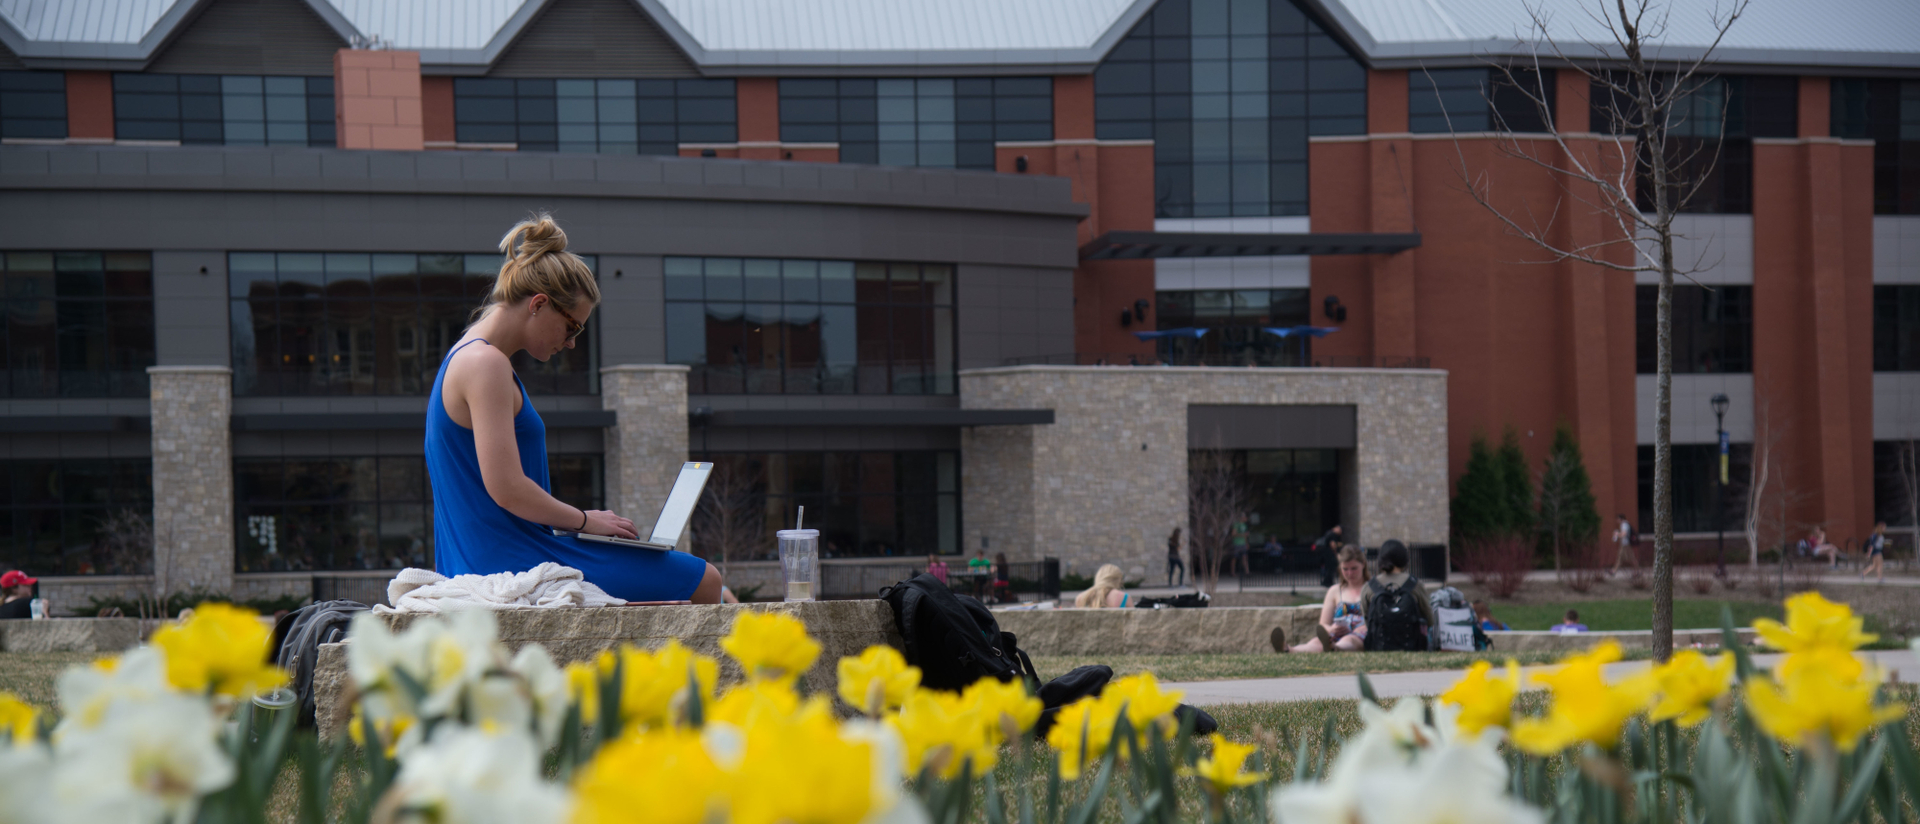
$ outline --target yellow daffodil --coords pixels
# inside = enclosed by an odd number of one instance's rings
[[[979,706],[951,693],[919,689],[909,697],[899,713],[888,720],[900,735],[904,750],[906,769],[911,776],[929,770],[945,780],[959,776],[964,767],[978,774],[990,769],[997,763],[997,744],[990,737]]]
[[[408,714],[389,717],[377,717],[373,719],[374,731],[388,757],[392,758],[396,753],[400,739],[415,725],[416,719]],[[349,737],[355,745],[363,748],[366,746],[365,731],[366,718],[361,705],[356,704],[348,727]]]
[[[645,820],[658,824],[699,824],[713,819],[714,810],[724,802],[722,794],[724,777],[707,750],[700,733],[682,728],[668,728],[624,735],[599,752],[574,781],[575,804],[571,820],[574,824],[616,824],[633,821],[644,813]]]
[[[24,746],[34,741],[36,732],[37,709],[12,693],[0,691],[0,734],[9,734],[15,745]]]
[[[1780,676],[1789,678],[1802,668],[1828,670],[1846,679],[1858,677],[1862,665],[1851,653],[1860,647],[1876,640],[1879,636],[1862,631],[1863,619],[1853,613],[1848,605],[1828,601],[1817,592],[1808,592],[1786,599],[1786,625],[1764,618],[1754,620],[1754,629],[1765,643],[1789,654],[1778,669]]]
[[[620,702],[621,724],[649,727],[686,722],[686,710],[696,688],[702,704],[711,704],[718,673],[717,661],[695,653],[680,645],[677,639],[670,639],[664,647],[650,653],[625,645],[618,651],[618,661],[622,672]],[[597,667],[604,676],[611,677],[616,657],[613,651],[606,651],[596,660]]]
[[[708,721],[718,721],[744,728],[754,727],[768,720],[788,719],[800,714],[829,711],[823,696],[812,696],[803,704],[798,694],[786,682],[745,682],[734,687],[712,704],[707,713]]]
[[[1736,664],[1732,656],[1723,654],[1710,661],[1697,650],[1684,650],[1674,654],[1668,662],[1654,668],[1652,675],[1660,697],[1649,714],[1652,721],[1675,719],[1680,725],[1690,727],[1697,725],[1710,716],[1713,703],[1729,690]]]
[[[730,824],[857,824],[865,820],[881,792],[898,792],[874,778],[878,767],[873,741],[849,734],[834,722],[824,702],[809,702],[818,711],[805,711],[791,719],[769,719],[759,726],[747,728],[744,753],[732,777],[734,791],[730,795]]]
[[[1851,752],[1864,734],[1873,728],[1904,716],[1904,708],[1897,705],[1875,707],[1874,702],[1879,673],[1869,673],[1869,678],[1847,677],[1839,673],[1803,667],[1790,676],[1778,675],[1773,679],[1753,678],[1745,684],[1747,707],[1755,720],[1767,734],[1780,741],[1803,746],[1824,738],[1842,752]]]
[[[565,670],[569,700],[579,703],[582,722],[590,724],[596,722],[599,714],[600,692],[600,675],[597,663],[591,662],[575,662],[568,665]],[[602,656],[610,656],[609,652]]]
[[[1011,740],[1034,727],[1043,708],[1041,701],[1028,693],[1025,683],[1019,680],[1004,682],[987,676],[966,687],[961,696],[961,702],[975,708],[990,740],[997,744]]]
[[[743,611],[736,619],[729,635],[720,641],[721,648],[739,663],[750,679],[791,681],[806,671],[820,655],[821,646],[808,635],[802,622],[787,614]]]
[[[1184,694],[1178,691],[1166,692],[1161,690],[1154,675],[1148,671],[1114,680],[1102,691],[1101,700],[1111,702],[1117,707],[1124,705],[1127,718],[1134,729],[1143,732],[1154,722],[1166,729],[1174,724],[1172,713],[1179,703]]]
[[[916,667],[909,666],[900,652],[889,646],[875,645],[867,649],[858,657],[842,657],[837,664],[838,694],[842,701],[870,717],[879,717],[883,712],[901,707],[920,683],[921,671]]]
[[[1470,737],[1476,736],[1488,728],[1505,728],[1511,723],[1512,703],[1521,686],[1520,668],[1514,660],[1507,660],[1503,676],[1489,677],[1492,666],[1491,662],[1481,661],[1474,664],[1463,678],[1439,697],[1440,702],[1460,707],[1456,722],[1461,733]]]
[[[1208,791],[1216,796],[1223,796],[1234,789],[1259,783],[1267,778],[1267,773],[1243,773],[1244,761],[1258,749],[1254,745],[1231,742],[1222,735],[1216,733],[1211,735],[1212,749],[1210,756],[1200,759],[1193,767],[1181,769],[1181,775],[1199,778],[1205,781]]]
[[[168,680],[175,688],[191,692],[210,692],[244,698],[281,685],[288,679],[285,672],[267,663],[272,632],[255,611],[221,603],[202,603],[188,620],[163,627],[152,635],[152,644],[164,652]]]
[[[1054,724],[1048,732],[1047,742],[1059,755],[1059,771],[1063,779],[1074,780],[1079,777],[1084,766],[1102,758],[1111,744],[1120,706],[1090,695],[1064,707],[1058,713]]]
[[[1568,658],[1555,672],[1535,676],[1534,680],[1549,687],[1554,700],[1546,717],[1520,720],[1513,725],[1512,740],[1521,750],[1540,755],[1556,753],[1581,742],[1589,742],[1607,749],[1616,745],[1622,728],[1628,719],[1645,709],[1654,691],[1654,682],[1649,674],[1632,677],[1618,684],[1608,684],[1603,677],[1603,666],[1620,659],[1620,648],[1617,642],[1607,641],[1588,652]]]

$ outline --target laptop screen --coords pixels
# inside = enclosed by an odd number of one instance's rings
[[[714,464],[710,462],[686,462],[682,468],[654,527],[650,540],[655,544],[672,545],[677,543],[700,497]]]

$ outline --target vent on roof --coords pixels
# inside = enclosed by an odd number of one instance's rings
[[[214,0],[182,29],[146,69],[155,73],[332,76],[334,52],[348,45],[302,0]]]
[[[554,0],[503,53],[488,74],[500,77],[602,78],[623,77],[698,77],[700,73],[663,31],[639,9],[633,0]]]

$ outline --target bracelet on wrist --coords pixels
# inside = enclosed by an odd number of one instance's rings
[[[576,531],[584,531],[588,523],[588,517],[584,509],[581,509],[582,518],[582,522],[580,526]]]

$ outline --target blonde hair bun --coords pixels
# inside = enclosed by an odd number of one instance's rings
[[[499,249],[506,256],[487,304],[476,311],[476,316],[482,316],[496,306],[511,305],[538,295],[545,295],[555,304],[571,315],[581,302],[596,306],[601,299],[593,272],[579,256],[567,251],[568,236],[547,213],[537,213],[512,227],[500,241]]]

